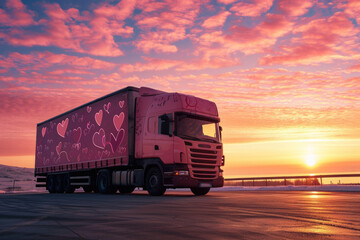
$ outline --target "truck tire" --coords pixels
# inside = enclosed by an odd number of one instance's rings
[[[127,194],[132,193],[135,189],[135,187],[133,186],[122,186],[120,187],[119,188],[119,192],[122,194]]]
[[[100,170],[97,177],[97,185],[100,193],[107,194],[112,194],[116,192],[116,189],[113,185],[112,187],[111,175],[111,171],[106,169],[102,169],[104,170]]]
[[[84,191],[84,192],[89,193],[91,193],[93,190],[91,185],[87,185],[89,186],[84,186],[82,187]]]
[[[164,182],[163,179],[162,173],[159,168],[155,167],[151,167],[153,168],[150,168],[146,175],[146,188],[148,192],[151,196],[160,196],[164,194],[166,190],[163,183]]]
[[[63,176],[60,174],[59,174],[55,176],[55,189],[56,193],[64,193],[64,191]]]
[[[70,175],[68,174],[64,175],[63,183],[64,187],[65,194],[66,193],[74,193],[75,189],[75,187],[71,185]]]
[[[47,189],[49,192],[50,193],[56,193],[55,184],[55,177],[54,175],[50,175],[48,176],[47,177]]]
[[[190,188],[193,194],[197,196],[205,195],[210,191],[210,187],[204,188],[194,187],[192,187]]]

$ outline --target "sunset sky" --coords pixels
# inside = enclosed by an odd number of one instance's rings
[[[360,1],[290,0],[227,0],[199,1],[191,0],[171,1],[128,0],[116,1],[85,1],[5,0],[0,2],[0,164],[29,167],[34,167],[36,124],[70,109],[127,86],[145,86],[166,91],[187,93],[216,102],[220,113],[226,159],[225,177],[346,172],[360,172]]]

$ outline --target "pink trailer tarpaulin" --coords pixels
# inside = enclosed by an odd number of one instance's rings
[[[129,161],[129,140],[133,139],[133,134],[128,132],[134,127],[129,125],[129,116],[133,115],[131,110],[134,103],[134,98],[133,94],[137,89],[130,87],[89,103],[39,124],[38,123],[37,130],[35,167],[37,173],[49,172],[74,169],[84,169],[107,166],[123,165],[127,165]]]

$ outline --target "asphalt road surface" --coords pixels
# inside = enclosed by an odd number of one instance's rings
[[[360,193],[293,192],[211,192],[207,196],[196,197],[189,191],[168,191],[164,197],[149,197],[146,192],[140,191],[129,195],[108,195],[79,193],[71,194],[20,194],[0,195],[0,239],[152,239],[298,239],[360,239]]]

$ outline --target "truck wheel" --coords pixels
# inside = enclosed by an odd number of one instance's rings
[[[55,189],[56,193],[64,193],[64,191],[63,176],[59,174],[55,176]]]
[[[160,196],[164,194],[166,190],[163,183],[163,177],[161,172],[159,168],[155,167],[153,167],[147,172],[146,177],[146,188],[149,194],[153,196]]]
[[[88,186],[84,186],[82,187],[84,191],[84,192],[89,193],[91,193],[93,190],[91,186],[89,184]]]
[[[122,186],[120,187],[119,188],[119,192],[123,194],[127,194],[132,193],[135,189],[135,187],[133,186]]]
[[[63,181],[64,185],[64,189],[65,193],[74,193],[75,189],[75,187],[71,185],[70,175],[68,174],[67,173],[64,177]]]
[[[109,170],[103,169],[105,170],[100,170],[97,177],[97,185],[100,193],[107,194],[112,194],[116,192],[116,188],[112,186],[111,177],[111,173]]]
[[[47,189],[49,192],[50,193],[56,193],[55,184],[55,177],[54,175],[50,175],[48,176],[47,177]]]
[[[193,194],[197,196],[206,195],[210,190],[210,188],[209,187],[205,188],[192,187],[190,188]]]

